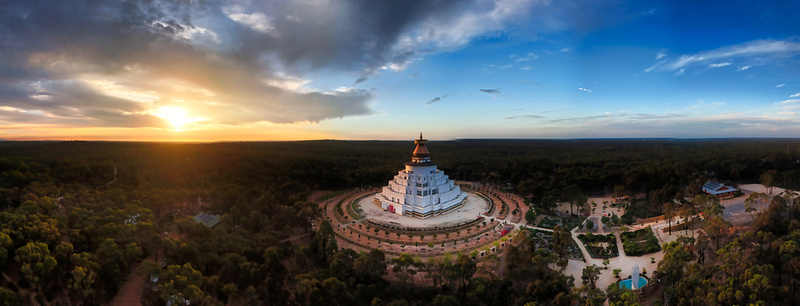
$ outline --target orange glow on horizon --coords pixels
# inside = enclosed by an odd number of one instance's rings
[[[15,141],[59,140],[114,141],[171,142],[214,142],[237,141],[283,141],[306,140],[329,139],[340,138],[332,133],[316,131],[312,124],[277,124],[266,122],[260,122],[244,125],[233,125],[209,124],[182,130],[178,133],[171,129],[152,127],[122,128],[103,128],[99,127],[83,128],[62,128],[50,126],[19,126],[15,129],[0,131],[0,139]],[[49,135],[44,138],[40,135]]]

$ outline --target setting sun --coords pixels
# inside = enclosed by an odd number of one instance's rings
[[[188,112],[182,108],[178,107],[162,106],[153,114],[168,121],[177,129],[181,128],[188,123],[194,122],[200,120],[197,118],[191,118],[187,116]]]

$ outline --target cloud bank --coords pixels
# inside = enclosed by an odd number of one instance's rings
[[[510,20],[523,17],[535,6],[548,6],[537,1],[336,1],[206,1],[196,2],[163,0],[145,1],[98,1],[87,3],[52,0],[7,0],[0,8],[0,114],[0,124],[34,123],[58,127],[169,127],[158,111],[165,107],[185,110],[193,122],[241,124],[263,121],[278,123],[316,122],[335,118],[371,114],[370,102],[375,98],[372,90],[353,87],[383,70],[400,71],[424,55],[459,48],[475,37],[503,29]],[[353,76],[335,89],[316,89],[308,76],[329,72]]]

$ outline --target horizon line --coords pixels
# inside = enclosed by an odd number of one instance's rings
[[[189,140],[185,141],[175,140],[97,140],[75,139],[66,140],[54,139],[36,139],[28,140],[0,139],[0,143],[23,142],[93,142],[126,143],[174,143],[197,144],[232,143],[288,142],[340,141],[358,142],[381,141],[391,142],[400,141],[413,141],[417,138],[399,139],[346,139],[323,138],[319,139],[277,140],[228,140],[206,141],[199,141]],[[617,140],[659,141],[670,140],[676,140],[680,141],[685,140],[800,140],[800,137],[609,137],[587,138],[499,138],[465,138],[443,139],[427,139],[430,141],[469,141],[492,140],[527,141],[578,141]]]

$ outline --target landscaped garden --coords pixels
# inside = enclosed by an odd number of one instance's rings
[[[578,237],[584,245],[592,258],[610,258],[619,256],[615,234],[601,235],[595,235],[591,233],[577,235]]]
[[[577,227],[582,224],[585,218],[573,217],[568,218],[564,218],[544,217],[537,225],[538,227],[552,229],[559,225],[566,227],[569,231]]]
[[[536,248],[545,248],[554,253],[553,242],[553,232],[534,229],[530,229],[530,234],[532,238],[536,243]],[[584,261],[583,255],[577,243],[573,239],[573,243],[567,247],[567,252],[569,255],[570,259]]]
[[[661,250],[661,248],[657,238],[653,233],[650,227],[648,227],[631,232],[627,232],[621,233],[621,239],[623,243],[623,248],[626,255],[631,256],[637,256],[657,252]]]
[[[661,214],[656,206],[652,205],[645,199],[636,199],[634,202],[626,207],[626,211],[627,213],[620,216],[621,220],[620,221],[624,224],[631,224],[638,218],[649,218],[657,216]]]

